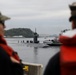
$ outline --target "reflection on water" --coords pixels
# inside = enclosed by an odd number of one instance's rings
[[[45,67],[47,64],[49,60],[53,55],[59,51],[59,47],[53,47],[41,48],[30,46],[29,46],[26,44],[21,42],[23,39],[24,41],[24,42],[29,38],[6,38],[7,41],[10,46],[16,51],[17,51],[21,59],[26,62],[34,63],[43,64],[43,69],[45,69]],[[42,39],[41,40],[42,42]]]
[[[37,63],[38,61],[37,57],[38,58],[37,56],[38,54],[38,50],[37,49],[39,48],[35,47],[34,48],[34,57],[35,61],[33,62]]]

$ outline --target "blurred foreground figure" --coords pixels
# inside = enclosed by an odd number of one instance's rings
[[[72,30],[67,31],[63,33],[59,36],[59,40],[62,44],[60,48],[60,52],[59,52],[52,57],[49,61],[45,69],[44,74],[45,75],[76,75],[76,2],[75,2],[73,3],[71,4],[73,5],[69,5],[71,12],[71,18],[70,16],[69,20],[72,24],[71,23],[72,27]]]
[[[23,73],[22,64],[18,55],[17,56],[17,52],[16,52],[10,47],[8,45],[5,39],[4,38],[4,29],[6,28],[5,23],[6,20],[11,19],[9,17],[5,16],[0,13],[0,71],[1,75],[23,75]]]

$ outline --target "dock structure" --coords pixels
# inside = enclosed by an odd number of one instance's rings
[[[41,64],[37,64],[33,63],[23,62],[24,66],[23,65],[24,75],[42,75],[43,69],[43,65]]]

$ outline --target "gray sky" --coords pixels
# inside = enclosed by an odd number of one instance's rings
[[[68,20],[70,16],[70,12],[69,5],[70,4],[76,1],[74,0],[0,0],[0,10],[2,13],[3,14],[8,16],[12,18],[11,19],[7,21],[6,22],[6,29],[15,28],[29,28],[34,31],[36,27],[38,33],[41,34],[57,34],[61,32],[61,30],[67,29],[71,28],[71,24]]]

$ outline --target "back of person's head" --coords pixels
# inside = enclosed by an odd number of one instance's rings
[[[71,17],[69,19],[70,23],[72,20],[76,20],[76,2],[74,2],[70,5],[69,6],[69,7],[71,11]]]
[[[73,29],[76,28],[76,2],[74,2],[70,5],[69,6],[71,13],[71,17],[69,19],[70,23],[71,21],[73,25],[72,24],[73,28],[72,26]]]

